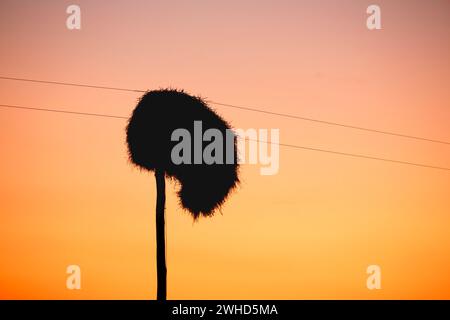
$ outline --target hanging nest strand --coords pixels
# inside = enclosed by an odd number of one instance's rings
[[[226,200],[232,190],[239,184],[236,141],[236,136],[233,132],[233,164],[227,164],[225,160],[227,151],[225,140],[227,130],[232,130],[227,122],[214,112],[203,99],[188,94],[183,91],[171,89],[149,91],[143,95],[134,110],[127,127],[127,142],[130,161],[139,167],[149,171],[157,169],[163,170],[168,177],[177,179],[181,185],[178,194],[181,206],[189,211],[196,220],[200,216],[211,216]],[[172,132],[179,128],[186,129],[191,135],[191,154],[193,159],[194,151],[194,121],[201,121],[203,131],[212,128],[218,129],[224,138],[223,145],[224,164],[192,164],[173,164],[171,157],[171,150],[179,141],[171,141]],[[209,143],[202,141],[202,149]]]

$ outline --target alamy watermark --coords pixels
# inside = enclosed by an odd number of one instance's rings
[[[76,5],[69,5],[66,9],[66,13],[70,15],[66,18],[66,25],[67,29],[72,30],[80,30],[81,28],[81,10],[80,6]]]
[[[205,164],[209,165],[216,164],[234,164],[235,161],[240,164],[261,164],[260,175],[274,175],[278,173],[279,167],[279,129],[243,129],[225,130],[225,134],[221,130],[214,128],[209,128],[203,132],[202,121],[194,121],[194,131],[193,138],[189,130],[182,128],[175,129],[172,133],[171,137],[171,141],[178,142],[173,148],[171,152],[171,159],[174,165],[187,164]],[[238,157],[235,160],[235,147],[234,140],[237,136],[237,153]],[[203,142],[209,142],[204,148],[203,147]]]
[[[379,30],[382,28],[381,25],[381,10],[380,6],[374,4],[367,7],[366,13],[371,15],[367,18],[366,23],[366,25],[369,30]]]
[[[67,272],[68,276],[66,280],[66,288],[70,290],[80,290],[81,288],[81,268],[77,265],[68,265],[66,269],[66,274]]]
[[[369,276],[368,277],[366,281],[366,285],[369,290],[380,289],[381,289],[381,270],[380,266],[376,265],[369,265],[366,271]]]

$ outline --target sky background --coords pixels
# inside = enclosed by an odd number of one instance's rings
[[[366,9],[373,1],[328,0],[290,1],[21,1],[2,0],[0,6],[0,75],[141,89],[174,86],[216,101],[443,140],[450,141],[450,3],[446,1],[376,1],[381,8],[382,30],[370,31],[366,28]],[[174,183],[167,183],[167,250],[168,299],[450,299],[450,172],[281,147],[279,174],[261,177],[258,165],[242,165],[240,186],[219,214],[195,221],[178,205]],[[0,299],[152,299],[156,298],[155,207],[155,184],[153,175],[133,168],[128,162],[125,141],[126,120],[98,118],[0,108]],[[212,106],[236,128],[280,128],[280,143],[291,144],[450,167],[450,146],[383,135],[228,108]],[[0,103],[129,116],[140,94],[0,80]],[[82,290],[66,290],[66,267],[72,263],[81,266]],[[82,29],[71,31],[66,28],[66,7],[72,3],[81,6]],[[382,267],[382,290],[366,289],[366,268],[373,263]]]

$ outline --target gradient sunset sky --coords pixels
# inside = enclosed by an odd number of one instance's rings
[[[348,124],[450,141],[450,2],[446,0],[374,1],[357,0],[259,1],[32,1],[2,0],[0,4],[0,76],[38,79],[140,89],[176,87],[215,101]],[[216,216],[195,222],[178,204],[175,184],[167,183],[167,237],[168,299],[450,299],[450,171],[424,168],[297,149],[280,147],[280,171],[275,176],[260,176],[258,165],[242,165],[240,187]],[[155,182],[152,174],[141,172],[127,162],[124,120],[0,108],[0,299],[152,299],[156,298],[155,207]],[[450,145],[390,136],[212,105],[215,110],[237,128],[280,128],[280,143],[450,167]],[[140,94],[0,80],[0,104],[129,116]],[[382,30],[369,31],[366,27],[366,8],[373,3],[381,6]],[[66,290],[66,266],[73,264],[81,266],[82,290]],[[382,290],[366,289],[366,267],[373,264],[381,266]],[[66,8],[73,3],[81,6],[81,30],[66,29]]]

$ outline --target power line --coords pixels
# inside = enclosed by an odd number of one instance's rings
[[[357,130],[392,136],[442,144],[450,145],[449,141],[434,139],[413,135],[399,133],[395,132],[376,129],[353,125],[330,121],[296,115],[291,114],[274,112],[253,107],[230,104],[208,100],[207,102],[216,105],[237,109],[253,112],[270,115],[311,122]],[[0,79],[6,80],[21,81],[36,83],[70,86],[118,91],[143,93],[148,91],[145,90],[115,87],[74,83],[33,79],[0,76]]]
[[[107,86],[93,85],[76,83],[64,82],[54,81],[50,81],[34,79],[19,78],[11,77],[6,77],[0,76],[0,79],[4,80],[8,80],[19,81],[35,83],[50,84],[56,85],[71,86],[89,88],[97,89],[112,90],[116,91],[133,92],[143,93],[147,91],[145,90],[141,90],[125,88],[111,87]]]
[[[127,117],[123,116],[104,114],[93,113],[79,112],[67,110],[53,109],[46,108],[32,107],[21,106],[0,104],[0,107],[4,108],[19,109],[27,110],[42,111],[50,112],[67,114],[76,115],[90,116],[101,117],[113,118],[122,119],[128,119]]]
[[[374,160],[406,165],[435,169],[450,171],[450,168],[446,167],[442,167],[424,164],[398,160],[378,157],[359,154],[349,153],[318,148],[309,147],[297,145],[281,143],[275,143],[264,141],[248,139],[249,140],[271,144],[276,144],[280,146],[319,152],[326,153],[334,154],[344,156]],[[116,115],[94,113],[78,112],[66,110],[47,108],[32,107],[13,105],[0,104],[0,108],[19,109],[30,111],[39,111],[73,115],[89,116],[98,117],[109,118],[124,119],[128,119],[128,117]]]
[[[346,128],[359,130],[393,136],[418,140],[449,145],[450,142],[422,137],[386,131],[368,128],[357,126],[334,122],[305,117],[295,115],[280,113],[273,112],[250,107],[226,104],[212,101],[209,101],[210,103],[222,106],[234,108],[249,111],[262,113],[272,115],[288,118],[295,119],[303,120],[311,122],[320,123],[328,125],[337,126]]]
[[[407,161],[403,161],[399,160],[383,158],[358,154],[347,153],[343,152],[328,150],[316,148],[301,146],[281,143],[278,145],[282,146],[300,149],[330,153],[345,156],[362,158],[367,159],[382,161],[394,163],[428,168],[444,170],[450,171],[450,168],[444,167],[435,166],[431,165],[415,163]]]

